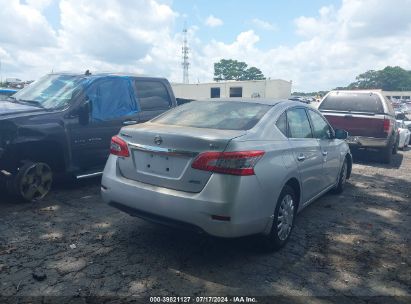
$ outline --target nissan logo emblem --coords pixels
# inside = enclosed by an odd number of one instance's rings
[[[158,135],[154,137],[154,143],[158,145],[161,145],[163,141],[163,138],[162,140],[161,136]]]

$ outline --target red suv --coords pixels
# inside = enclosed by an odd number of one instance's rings
[[[379,150],[382,162],[390,163],[393,154],[396,154],[398,147],[398,136],[396,130],[395,112],[389,100],[382,95],[380,91],[331,91],[322,100],[318,108],[335,129],[343,129],[349,132],[349,136],[347,140],[350,146],[351,150],[361,149],[372,150]]]

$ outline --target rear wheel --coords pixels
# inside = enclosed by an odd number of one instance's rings
[[[348,173],[347,159],[345,159],[340,172],[338,182],[334,189],[332,191],[333,193],[338,194],[342,193],[344,189]]]
[[[294,220],[296,215],[297,207],[297,203],[296,196],[294,190],[290,186],[286,185],[283,189],[277,202],[273,217],[272,225],[269,233],[265,235],[261,236],[261,244],[264,250],[270,251],[274,251],[279,249],[285,245],[289,238],[291,234],[292,230],[294,226]]]
[[[395,154],[393,155],[397,154],[399,145],[399,137],[398,136],[396,142],[395,142],[392,150],[392,154]]]
[[[46,196],[50,191],[53,179],[53,174],[51,169],[49,165],[45,163],[39,162],[26,162],[19,168],[15,177],[9,183],[9,189],[13,195],[20,199],[27,201],[31,201],[40,200]]]
[[[389,145],[389,146],[383,149],[382,148],[381,155],[382,153],[381,160],[384,164],[385,163],[389,164],[391,162],[394,148],[392,145]]]

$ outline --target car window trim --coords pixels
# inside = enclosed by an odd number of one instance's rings
[[[295,107],[291,107],[286,110],[287,114],[287,137],[288,139],[297,140],[301,140],[316,139],[314,136],[311,124],[310,118],[307,112],[307,108],[302,106],[293,106]],[[302,109],[305,111],[309,124],[311,133],[311,137],[305,138],[296,138],[290,137],[289,127],[288,122],[288,111],[293,110],[295,109]]]
[[[287,113],[287,109],[285,110],[279,115],[275,121],[275,125],[276,127],[285,138],[289,139],[288,134],[289,134],[288,131],[288,122]],[[286,130],[286,134],[285,134],[278,128],[277,124],[279,119],[283,114],[285,114]]]
[[[323,120],[328,126],[332,134],[332,138],[328,138],[328,140],[330,140],[334,139],[335,135],[335,132],[331,125],[329,123],[322,114],[317,112],[313,109],[307,109],[308,111],[308,117],[313,131],[314,127],[314,124],[313,124],[311,116],[309,115],[309,111],[311,111],[315,113],[320,115],[320,116]],[[325,140],[322,138],[320,138],[312,137],[321,140]],[[314,134],[313,135],[314,137]]]

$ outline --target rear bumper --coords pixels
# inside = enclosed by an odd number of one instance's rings
[[[350,148],[383,148],[387,146],[389,142],[389,138],[376,138],[372,137],[354,136],[349,136],[347,140],[348,145],[349,144]]]
[[[275,204],[263,196],[258,180],[255,176],[234,176],[218,174],[213,174],[204,189],[198,193],[191,193],[150,185],[122,177],[117,168],[117,157],[111,155],[108,160],[103,174],[101,191],[103,200],[109,204],[132,215],[153,221],[168,224],[172,226],[189,226],[214,236],[223,237],[237,237],[255,234],[264,232],[270,218],[270,211]],[[213,219],[212,215],[230,217],[230,221]],[[264,208],[264,204],[269,204],[269,208]]]

